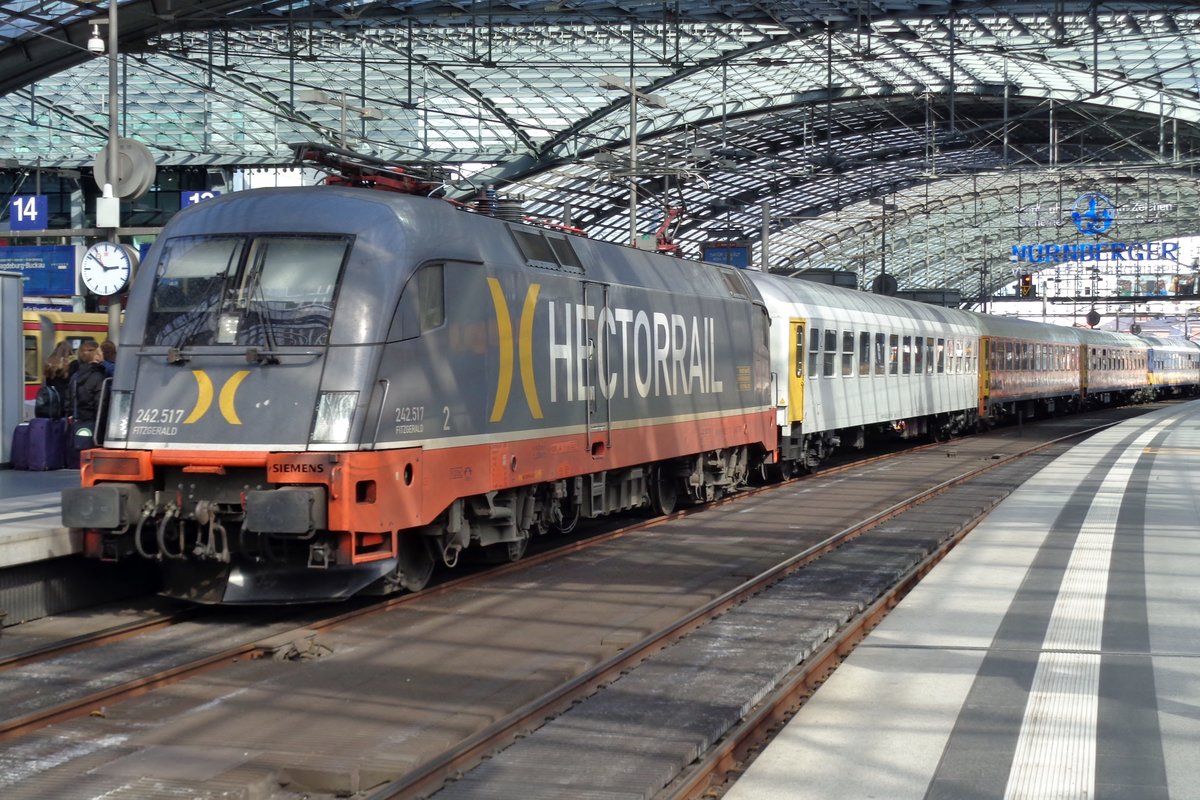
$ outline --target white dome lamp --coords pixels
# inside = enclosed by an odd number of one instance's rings
[[[100,35],[98,25],[93,25],[92,34],[87,43],[87,48],[89,52],[96,54],[103,54],[105,51],[105,44]]]

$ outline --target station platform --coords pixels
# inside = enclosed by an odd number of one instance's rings
[[[1076,446],[1007,498],[906,597],[833,674],[728,791],[726,800],[866,799],[1063,798],[1101,800],[1200,798],[1200,573],[1200,404],[1198,400],[1127,421]]]
[[[11,625],[116,600],[152,590],[156,583],[148,576],[146,566],[133,564],[101,573],[101,563],[82,558],[82,538],[61,526],[60,495],[62,489],[79,485],[79,471],[74,469],[43,472],[6,470],[0,470],[0,626]]]
[[[0,469],[0,569],[82,552],[78,535],[73,535],[61,525],[60,493],[63,489],[79,485],[79,470],[73,469],[42,472]]]

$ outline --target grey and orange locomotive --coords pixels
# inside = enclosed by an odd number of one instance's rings
[[[112,388],[104,447],[84,452],[81,487],[63,494],[63,524],[83,530],[86,555],[106,559],[146,556],[162,563],[166,593],[203,602],[245,603],[311,601],[423,587],[438,561],[452,567],[468,547],[502,560],[521,558],[530,536],[573,526],[576,520],[647,505],[667,513],[681,500],[707,500],[743,485],[774,448],[765,309],[737,271],[597,242],[542,227],[465,212],[442,200],[345,186],[239,191],[181,212],[161,234],[133,285],[119,344],[123,355]]]

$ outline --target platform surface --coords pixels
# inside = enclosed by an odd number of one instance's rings
[[[857,648],[725,795],[728,800],[820,799],[967,800],[974,798],[1071,798],[1075,800],[1143,800],[1200,798],[1200,444],[1200,400],[1132,419],[1073,448],[998,506]]]
[[[75,469],[40,472],[3,469],[0,473],[0,568],[8,567],[81,552],[81,545],[78,534],[72,534],[61,525],[60,493],[63,489],[79,485],[79,471]]]

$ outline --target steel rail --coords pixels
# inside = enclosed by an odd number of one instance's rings
[[[836,533],[750,579],[557,688],[532,701],[398,779],[376,789],[366,800],[396,800],[426,796],[442,787],[447,780],[457,778],[522,735],[527,734],[618,677],[626,671],[774,583],[830,551],[931,498],[994,469],[1070,439],[1093,434],[1119,423],[1114,422],[1075,432],[993,460],[907,498],[850,527]],[[839,649],[847,646],[840,633],[806,661],[815,665],[808,675],[820,675],[822,680],[844,654]],[[865,634],[897,601],[886,595],[845,625],[842,630],[855,629]],[[907,573],[899,585],[914,586],[926,572],[920,565]],[[867,625],[868,613],[875,623]],[[971,529],[964,526],[961,536]]]
[[[167,614],[157,615],[146,619],[134,621],[79,635],[38,647],[25,650],[0,658],[0,672],[40,662],[79,651],[90,649],[128,638],[171,626],[195,616],[199,610],[195,608],[188,608]]]
[[[91,713],[102,713],[105,706],[125,701],[192,676],[228,665],[244,658],[258,658],[265,653],[266,649],[257,644],[244,644],[207,657],[160,671],[151,675],[129,681],[13,719],[0,721],[0,741],[15,739],[51,724],[79,717]]]

